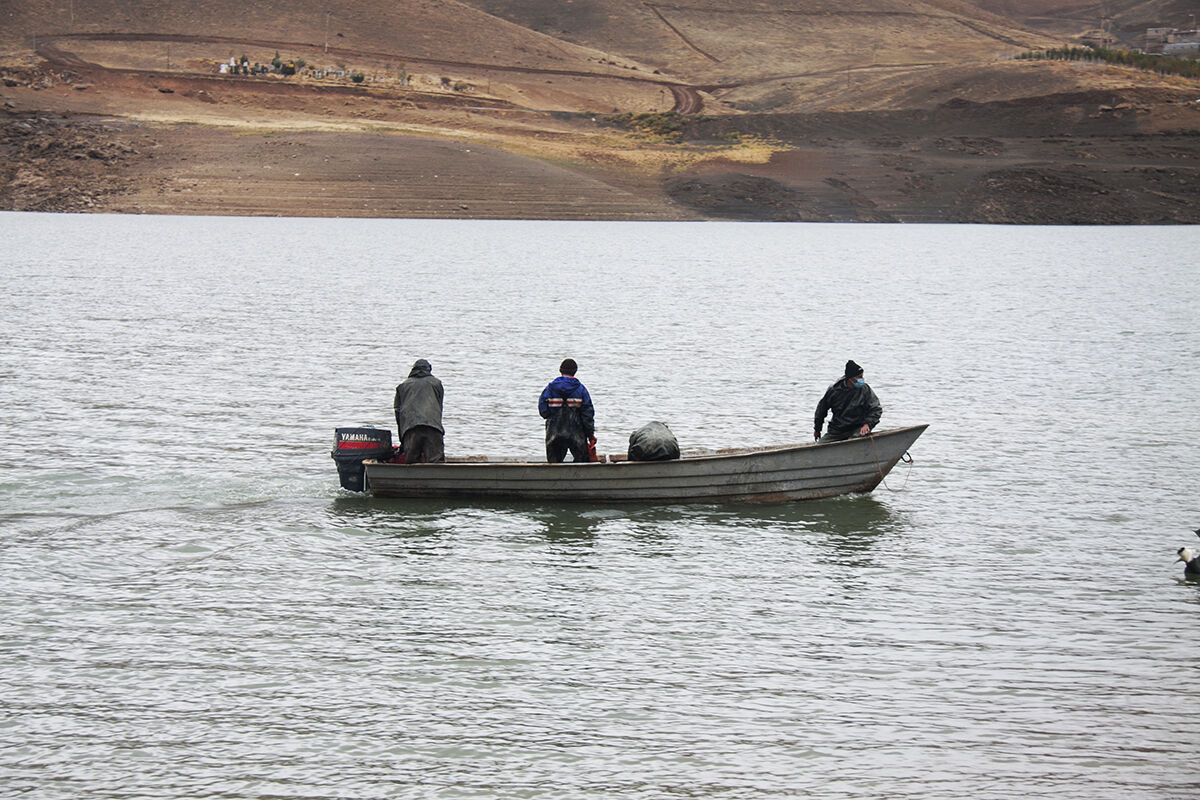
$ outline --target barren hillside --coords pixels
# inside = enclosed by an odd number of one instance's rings
[[[854,89],[861,84],[844,79],[851,72],[884,79],[961,63],[988,63],[1019,51],[1056,45],[1060,41],[953,0],[761,0],[749,4],[736,0],[692,0],[686,3],[650,3],[639,0],[508,0],[363,2],[336,7],[310,0],[269,0],[253,3],[212,0],[184,3],[89,2],[12,0],[3,32],[10,54],[34,46],[37,38],[71,36],[73,53],[110,66],[123,47],[125,58],[138,57],[143,68],[169,65],[167,46],[175,36],[177,60],[242,56],[264,62],[275,55],[384,75],[443,69],[450,79],[515,85],[508,78],[514,68],[632,77],[656,75],[708,91],[714,101],[710,110],[800,110],[835,86],[841,107],[855,107]],[[533,106],[583,110],[604,106],[582,98],[541,101],[536,93],[526,100]],[[82,35],[139,34],[143,41],[119,40],[120,47],[82,46]],[[197,45],[184,50],[180,36]]]
[[[335,7],[309,0],[159,2],[104,0],[9,0],[0,10],[0,208],[185,213],[684,219],[700,218],[1037,222],[1198,222],[1200,81],[1130,67],[1095,63],[1016,60],[1019,54],[1073,43],[1096,26],[1137,34],[1149,25],[1187,25],[1191,12],[1173,0],[1074,5],[1050,0],[436,0],[367,0]]]
[[[855,107],[855,91],[877,78],[886,81],[919,72],[937,80],[935,67],[991,62],[1019,51],[1059,45],[1060,41],[954,0],[829,0],[736,2],[732,0],[694,0],[684,3],[655,3],[636,0],[573,0],[569,5],[553,0],[468,0],[472,6],[549,35],[637,60],[701,86],[732,109],[792,111],[829,104],[828,95],[836,94],[839,107]]]

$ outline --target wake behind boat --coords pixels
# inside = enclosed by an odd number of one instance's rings
[[[596,462],[574,463],[530,462],[479,457],[447,459],[444,463],[401,464],[391,461],[390,431],[368,428],[338,429],[334,455],[343,487],[381,497],[606,502],[684,503],[777,502],[813,499],[873,491],[928,426],[920,425],[874,432],[867,436],[835,442],[683,454],[680,458],[664,461],[632,461],[613,455]]]

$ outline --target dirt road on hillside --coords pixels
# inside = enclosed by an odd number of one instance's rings
[[[643,75],[633,75],[625,71],[584,71],[432,59],[402,54],[333,47],[324,49],[332,58],[401,62],[413,67],[433,67],[449,70],[479,72],[500,78],[507,74],[518,76],[548,76],[636,83],[669,89],[674,99],[673,112],[684,114],[698,114],[703,108],[702,98],[695,88],[659,78]],[[231,37],[161,34],[136,34],[92,33],[38,37],[35,52],[52,66],[64,68],[164,74],[158,70],[135,70],[111,67],[84,60],[74,53],[59,46],[60,42],[81,41],[99,41],[119,43],[140,42],[164,42],[194,45],[233,45],[270,50],[322,50],[319,44]],[[228,80],[278,80],[273,78],[257,78],[253,76],[211,75]],[[165,74],[178,75],[178,71]]]

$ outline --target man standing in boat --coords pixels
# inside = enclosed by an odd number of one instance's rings
[[[820,442],[838,441],[868,435],[881,419],[882,407],[876,395],[863,379],[864,369],[852,360],[846,362],[844,376],[833,383],[827,390],[816,409],[814,424],[814,439]],[[831,410],[833,414],[826,433],[822,436],[822,429],[827,415]]]
[[[589,462],[589,444],[594,444],[594,408],[586,387],[576,378],[577,364],[573,359],[567,358],[560,364],[560,376],[548,384],[540,396],[538,406],[540,415],[546,420],[546,447],[547,461],[553,463],[563,463],[567,450],[571,452],[574,462]]]
[[[442,420],[444,390],[441,381],[433,376],[430,363],[424,359],[419,359],[414,364],[407,379],[396,388],[394,403],[395,415],[405,463],[444,462],[444,431]]]

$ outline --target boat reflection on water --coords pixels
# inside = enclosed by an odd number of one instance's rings
[[[602,506],[571,504],[558,505],[530,502],[504,502],[449,505],[444,501],[353,496],[334,497],[329,508],[330,522],[340,528],[414,539],[484,531],[487,536],[511,540],[532,537],[555,544],[592,544],[603,535],[631,537],[657,555],[686,555],[691,535],[735,534],[739,536],[801,536],[807,545],[823,551],[821,558],[848,566],[867,566],[875,560],[868,553],[881,540],[906,528],[903,515],[872,495],[857,495],[793,503],[767,504],[657,505],[625,504]]]
[[[880,546],[889,539],[893,538],[910,529],[903,512],[895,510],[872,496],[830,501],[828,511],[812,520],[810,530],[819,534],[813,541],[822,552],[818,561],[846,567],[861,568],[877,566],[881,563]]]

